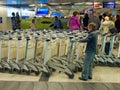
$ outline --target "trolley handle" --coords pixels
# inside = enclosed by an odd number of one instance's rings
[[[13,37],[9,37],[9,40],[13,40]]]
[[[37,32],[36,34],[39,35],[41,34]]]
[[[69,36],[69,39],[73,39],[75,37],[73,36]]]
[[[56,38],[57,37],[52,37],[52,40],[55,40]]]
[[[18,40],[22,40],[22,36],[18,36],[17,38]]]
[[[35,36],[35,40],[38,41],[41,39],[37,36]]]
[[[46,41],[47,42],[51,41],[50,38],[47,38]]]
[[[109,34],[110,33],[105,33],[100,35],[105,36]]]
[[[26,40],[29,41],[30,39],[29,35],[28,37],[27,35]]]

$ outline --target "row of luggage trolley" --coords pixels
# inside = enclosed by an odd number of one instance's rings
[[[99,37],[98,42],[98,46],[100,49],[99,50],[99,54],[96,55],[94,61],[94,62],[97,66],[98,65],[102,66],[100,65],[105,66],[115,66],[119,67],[120,65],[120,34],[119,33],[117,34],[109,34],[105,33],[107,34],[99,34],[98,37]]]
[[[58,71],[63,72],[70,78],[74,78],[74,73],[82,71],[82,67],[84,58],[84,53],[86,45],[86,43],[82,43],[78,41],[80,41],[80,39],[84,39],[87,38],[88,34],[88,32],[86,31],[73,31],[65,30],[61,31],[53,30],[38,30],[34,31],[30,30],[18,30],[14,31],[10,30],[12,31],[1,31],[0,34],[0,60],[0,71],[3,72],[7,72],[11,73],[18,72],[16,73],[21,74],[26,73],[27,75],[31,75],[29,74],[34,73],[35,75],[39,75],[41,72],[45,74],[48,77],[53,74],[51,73],[57,70]],[[118,35],[108,35],[106,34],[102,35],[98,33],[101,39],[101,44],[97,45],[100,46],[100,51],[95,57],[94,61],[95,65],[105,65],[116,66],[120,66],[120,59],[119,61],[120,53],[119,55],[120,49],[120,45],[118,37]],[[106,39],[109,38],[110,44],[110,48],[109,55],[106,55],[104,54]],[[112,53],[114,44],[112,43],[117,42],[119,43],[118,49],[118,53],[117,57],[113,56]]]

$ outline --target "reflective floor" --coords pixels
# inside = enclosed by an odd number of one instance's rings
[[[0,90],[120,90],[120,67],[106,67],[96,66],[93,70],[93,78],[92,80],[84,81],[79,80],[78,77],[79,77],[81,73],[76,73],[74,79],[70,79],[63,73],[59,73],[58,71],[54,72],[53,73],[49,78],[45,78],[42,73],[38,76],[36,76],[33,74],[28,76],[28,75],[9,74],[7,73],[0,73]]]
[[[48,79],[42,78],[44,79],[40,79],[44,76],[41,76],[41,74],[38,76],[33,75],[35,74],[27,75],[12,74],[4,73],[0,73],[0,81],[33,81],[37,82],[42,80],[43,81],[49,80],[47,81],[50,82],[100,82],[98,83],[104,82],[119,83],[120,83],[120,67],[110,67],[96,66],[93,70],[93,79],[91,80],[86,81],[82,81],[78,79],[81,74],[82,73],[77,72],[79,73],[75,73],[75,75],[74,79],[69,79],[67,75],[61,72],[60,74],[58,71],[52,73],[52,74]]]

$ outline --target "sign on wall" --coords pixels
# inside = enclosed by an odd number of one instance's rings
[[[20,0],[6,0],[6,4],[20,4]]]
[[[37,0],[38,3],[48,3],[48,0]]]

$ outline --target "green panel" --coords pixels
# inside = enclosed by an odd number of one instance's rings
[[[39,29],[43,29],[46,28],[44,29],[52,28],[54,28],[49,26],[52,24],[53,24],[54,18],[36,18],[35,22],[35,26],[38,30],[39,27]],[[26,29],[28,29],[30,26],[32,19],[33,18],[28,18],[30,19],[22,19],[21,22],[21,28]],[[67,23],[65,21],[63,24],[63,28],[67,28]],[[48,24],[41,23],[42,22],[52,22]]]
[[[25,29],[29,28],[29,27],[31,23],[31,20],[33,19],[22,19],[21,22],[21,28]]]

